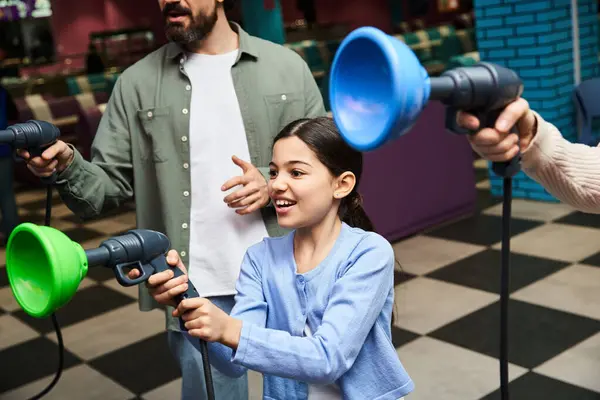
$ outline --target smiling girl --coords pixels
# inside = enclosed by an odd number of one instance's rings
[[[220,371],[231,376],[240,376],[247,368],[264,373],[264,399],[362,399],[398,400],[413,390],[414,385],[400,361],[391,340],[391,322],[394,299],[393,277],[395,260],[393,249],[387,240],[372,231],[372,226],[361,205],[361,198],[357,190],[362,170],[362,154],[349,147],[340,136],[332,119],[323,117],[295,121],[282,130],[274,142],[269,193],[277,212],[279,225],[292,231],[284,237],[265,239],[249,248],[243,261],[237,284],[236,304],[229,315],[204,298],[187,299],[176,305],[172,299],[187,289],[186,275],[172,280],[172,270],[155,275],[149,283],[156,301],[177,307],[172,314],[183,319],[189,336],[209,341],[211,363]],[[167,255],[169,264],[186,270],[174,250]]]

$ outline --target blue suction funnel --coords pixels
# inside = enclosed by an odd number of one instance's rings
[[[412,127],[430,96],[430,78],[411,49],[403,42],[374,27],[362,27],[351,32],[342,42],[334,58],[331,69],[329,94],[332,113],[337,126],[346,142],[359,151],[369,151],[401,136]]]

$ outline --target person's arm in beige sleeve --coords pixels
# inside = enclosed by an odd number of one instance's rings
[[[485,159],[491,161],[508,161],[518,154],[520,144],[522,159],[522,170],[530,177],[539,183],[550,193],[561,201],[581,211],[591,213],[600,213],[600,148],[570,142],[563,137],[558,129],[534,111],[530,110],[527,102],[522,98],[508,106],[498,119],[495,129],[486,128],[469,137],[473,149]],[[474,130],[478,129],[479,123],[475,117],[462,112],[458,118],[459,125]],[[516,126],[519,134],[509,134],[510,127]]]

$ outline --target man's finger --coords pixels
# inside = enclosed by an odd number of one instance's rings
[[[240,215],[246,215],[254,212],[258,210],[263,206],[262,201],[260,199],[254,202],[250,205],[244,208],[236,209],[236,213]]]
[[[520,98],[515,101],[509,104],[502,112],[498,118],[496,122],[495,127],[498,131],[503,132],[509,132],[512,127],[526,114],[529,109],[529,104],[524,98]]]
[[[28,164],[38,168],[45,168],[55,160],[46,160],[40,157],[35,157],[31,158],[28,162]]]
[[[49,170],[55,170],[58,165],[58,160],[53,160],[47,165],[46,169]]]
[[[53,171],[56,166],[56,164],[49,163],[48,165],[44,166],[38,166],[32,165],[30,162],[26,165],[35,173],[47,173]]]
[[[249,180],[250,179],[244,176],[237,176],[232,178],[225,182],[221,188],[222,191],[226,191],[236,186],[240,185],[244,185],[248,183]]]
[[[41,158],[45,160],[51,160],[57,157],[58,154],[63,152],[66,145],[61,141],[49,147],[41,154]]]
[[[54,172],[54,170],[40,169],[38,169],[28,164],[27,163],[27,167],[35,176],[42,177],[47,177],[51,176]]]
[[[256,202],[251,205],[247,207],[235,210],[236,213],[240,215],[247,215],[252,213],[256,211],[261,208],[261,207],[260,203]]]
[[[232,161],[242,169],[244,173],[251,169],[252,169],[253,165],[252,164],[245,161],[234,155],[232,157]]]
[[[252,194],[229,204],[229,207],[233,208],[237,208],[246,207],[258,201],[262,198],[262,196],[260,192],[256,191],[256,192]]]
[[[235,202],[239,201],[255,193],[259,190],[255,185],[249,184],[243,188],[236,191],[230,194],[224,198],[224,202],[230,205]]]
[[[29,160],[30,156],[31,156],[29,152],[23,149],[17,149],[16,152],[17,155],[22,158],[26,160]]]

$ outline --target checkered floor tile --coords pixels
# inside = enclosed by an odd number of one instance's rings
[[[416,384],[416,389],[407,400],[436,399],[452,400],[499,399],[498,350],[501,200],[490,196],[485,163],[476,162],[479,213],[456,223],[432,229],[393,244],[401,267],[396,274],[396,323],[392,330],[393,342],[400,357]],[[600,399],[600,217],[580,213],[565,205],[531,202],[515,199],[513,203],[509,355],[510,394],[512,399]],[[73,398],[75,391],[82,394],[77,399],[178,399],[181,383],[180,372],[168,350],[162,312],[140,313],[137,308],[137,289],[118,286],[110,270],[92,269],[79,287],[76,299],[57,312],[66,348],[64,374],[47,399]],[[40,391],[52,380],[58,357],[57,341],[51,321],[34,319],[21,311],[11,295],[4,268],[0,269],[0,399],[25,399]],[[79,221],[55,195],[52,224],[87,248],[135,226],[135,212],[131,204],[96,221]],[[23,220],[43,224],[44,193],[36,190],[18,192],[18,201]],[[250,399],[260,399],[262,395],[260,374],[252,373]],[[4,250],[0,248],[0,267],[5,261]]]

